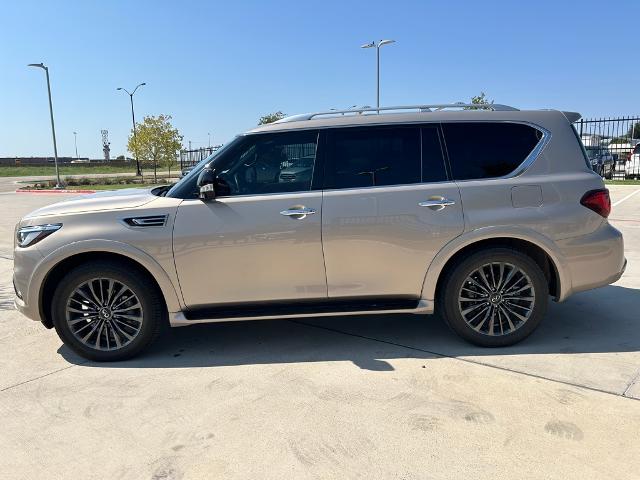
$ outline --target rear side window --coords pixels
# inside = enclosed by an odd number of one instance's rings
[[[422,182],[438,182],[447,180],[446,172],[438,128],[435,126],[425,126],[422,130]]]
[[[542,133],[531,126],[513,123],[444,123],[442,126],[454,180],[462,180],[492,178],[508,175],[514,171],[526,158],[542,137]]]
[[[338,189],[419,183],[421,179],[420,128],[411,127],[397,128],[380,127],[376,128],[348,128],[332,130],[328,133],[325,178],[325,188]]]

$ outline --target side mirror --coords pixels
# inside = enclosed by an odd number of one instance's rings
[[[206,201],[210,200],[214,200],[216,196],[215,188],[216,176],[214,170],[206,166],[201,172],[197,180],[197,186],[199,189],[199,198]]]

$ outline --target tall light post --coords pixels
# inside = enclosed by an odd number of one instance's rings
[[[133,97],[138,88],[147,84],[144,82],[139,84],[138,84],[132,92],[130,92],[122,87],[118,87],[117,90],[126,92],[130,97],[131,108],[133,129],[134,145],[136,145],[134,153],[136,162],[136,175],[141,176],[142,174],[138,158],[137,150],[136,133],[136,129],[134,108]]]
[[[208,133],[208,146],[210,150],[211,147],[211,135],[212,134]]]
[[[376,48],[377,72],[377,100],[376,104],[378,109],[380,108],[380,48],[385,45],[395,43],[395,40],[381,40],[376,43],[375,41],[361,46],[361,48]]]
[[[75,131],[73,131],[74,137],[74,141],[76,157],[76,160],[79,160],[79,158],[77,146],[77,132]]]
[[[33,67],[44,69],[46,76],[48,95],[52,133],[54,152],[54,158],[56,174],[56,189],[63,189],[60,179],[58,164],[57,145],[56,140],[54,120],[52,103],[50,83],[48,67],[41,63],[36,64],[28,64],[28,66]]]

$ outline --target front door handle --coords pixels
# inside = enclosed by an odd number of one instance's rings
[[[303,206],[294,206],[289,209],[281,211],[280,214],[286,216],[291,217],[295,219],[302,219],[309,215],[315,214],[316,210],[312,208],[308,208]]]
[[[418,203],[418,206],[423,207],[427,207],[435,211],[441,210],[448,206],[454,205],[456,201],[443,197],[435,197],[428,200],[424,201]]]

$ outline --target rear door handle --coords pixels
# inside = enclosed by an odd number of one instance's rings
[[[282,215],[299,219],[305,218],[308,215],[316,214],[316,210],[312,208],[302,207],[295,207],[285,210],[281,211],[280,214]]]
[[[427,207],[431,209],[436,211],[441,210],[448,206],[455,205],[455,201],[444,197],[435,198],[424,201],[418,203],[418,206],[423,207]]]

